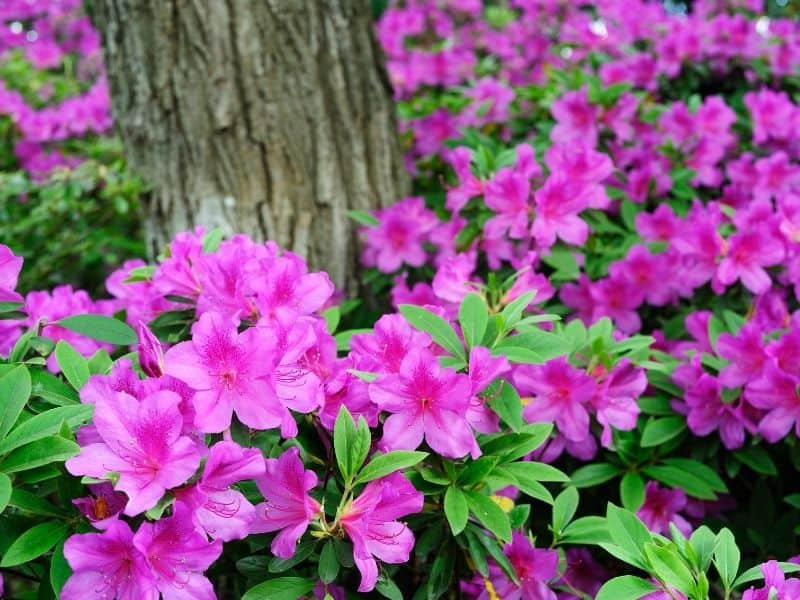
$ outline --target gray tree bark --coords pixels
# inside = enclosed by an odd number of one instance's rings
[[[307,258],[312,268],[327,270],[337,285],[353,288],[358,253],[353,225],[345,211],[388,206],[409,190],[398,141],[391,92],[373,32],[369,0],[90,0],[90,13],[102,34],[115,116],[130,164],[153,188],[146,202],[146,231],[151,252],[161,247],[177,232],[198,225],[223,228],[227,233],[242,232],[261,240],[269,238]]]

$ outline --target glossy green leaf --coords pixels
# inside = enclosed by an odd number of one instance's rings
[[[35,526],[25,532],[13,542],[4,555],[0,563],[0,567],[11,567],[27,563],[37,558],[51,549],[65,538],[69,528],[69,524],[61,521],[49,521]]]
[[[370,462],[363,468],[356,479],[356,483],[365,483],[385,476],[396,471],[400,471],[414,466],[426,458],[428,454],[424,452],[400,450],[374,456]]]
[[[129,325],[118,319],[96,314],[82,314],[64,318],[56,322],[60,326],[95,340],[117,345],[132,345],[137,343],[138,339],[136,333]]]
[[[0,378],[0,440],[4,439],[8,433],[16,423],[30,396],[32,387],[30,375],[27,368],[19,365]]]
[[[465,495],[461,490],[453,486],[449,486],[445,494],[444,501],[444,512],[451,529],[453,535],[457,535],[463,531],[467,524],[469,509]]]

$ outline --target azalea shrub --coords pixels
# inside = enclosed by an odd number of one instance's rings
[[[599,600],[794,600],[800,597],[798,542],[800,434],[800,217],[800,24],[787,12],[750,0],[681,3],[440,0],[398,0],[381,7],[376,29],[395,94],[415,194],[374,213],[351,213],[362,229],[364,280],[382,310],[337,292],[325,273],[309,271],[303,259],[274,245],[201,228],[178,234],[156,263],[130,259],[108,276],[103,295],[63,285],[35,291],[17,288],[24,263],[16,250],[0,246],[0,505],[0,571],[13,598],[319,598]]]
[[[102,61],[99,35],[83,11],[81,0],[4,0],[0,5],[0,232],[0,240],[24,256],[27,266],[18,284],[24,292],[68,283],[101,294],[106,277],[125,260],[144,254],[139,215],[139,197],[144,190],[143,183],[126,171],[120,143],[112,134],[111,105]]]

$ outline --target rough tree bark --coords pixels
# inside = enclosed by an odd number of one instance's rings
[[[336,284],[352,288],[357,256],[354,228],[345,211],[386,206],[407,192],[408,182],[398,144],[393,106],[379,48],[374,38],[368,0],[90,0],[90,13],[102,34],[115,116],[130,164],[154,189],[146,204],[147,238],[152,252],[158,250],[175,232],[199,225],[222,227],[226,232],[244,232],[258,239],[270,239],[306,257],[313,268],[326,268]]]

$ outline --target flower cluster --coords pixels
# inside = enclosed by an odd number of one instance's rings
[[[111,129],[112,123],[108,86],[104,76],[99,35],[83,12],[81,0],[7,0],[0,9],[0,56],[13,63],[8,57],[16,54],[44,76],[22,90],[16,88],[12,79],[5,81],[0,71],[0,117],[11,119],[19,137],[14,141],[14,153],[21,167],[37,178],[44,178],[57,167],[72,167],[80,162],[81,157],[58,148],[62,141],[105,134]]]

